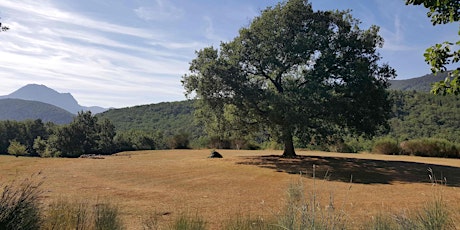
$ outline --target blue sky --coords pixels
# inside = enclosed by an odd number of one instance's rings
[[[43,84],[62,93],[70,92],[81,105],[89,106],[96,105],[106,107],[123,107],[167,101],[185,100],[180,78],[188,71],[189,63],[195,56],[195,51],[211,45],[218,47],[221,41],[230,41],[237,35],[240,28],[249,25],[252,19],[268,6],[276,5],[278,1],[244,0],[51,0],[0,0],[0,22],[11,27],[9,31],[0,33],[0,95],[6,95],[29,83]],[[380,35],[385,39],[385,46],[379,50],[384,61],[397,70],[399,80],[421,76],[430,72],[429,66],[424,62],[423,55],[424,50],[431,45],[448,40],[457,42],[459,25],[453,24],[433,27],[426,15],[426,9],[420,6],[406,6],[403,0],[311,0],[314,10],[351,9],[354,17],[362,21],[361,29],[374,24],[381,27]]]

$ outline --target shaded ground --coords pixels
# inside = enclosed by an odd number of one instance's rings
[[[317,178],[343,182],[349,182],[367,184],[392,184],[393,182],[414,183],[431,183],[429,170],[431,168],[437,183],[442,183],[451,186],[460,187],[460,168],[457,167],[415,162],[381,160],[349,158],[345,157],[309,156],[303,156],[301,155],[294,159],[283,158],[277,155],[270,155],[266,156],[261,156],[245,157],[245,159],[237,164],[252,165],[272,169],[278,172],[283,172],[291,174],[301,174],[309,177],[313,177],[313,167],[315,167],[315,175]]]

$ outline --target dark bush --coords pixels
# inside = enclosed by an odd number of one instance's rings
[[[423,139],[417,139],[406,141],[401,143],[401,147],[403,154],[418,156],[429,157],[437,157],[456,158],[460,158],[459,147],[455,144],[451,142],[444,139],[425,138]]]
[[[384,139],[380,139],[375,142],[372,151],[373,153],[391,155],[396,155],[400,154],[400,148],[397,141],[393,139],[389,138],[382,138]]]
[[[172,137],[169,142],[169,147],[172,149],[188,149],[190,148],[189,143],[190,145],[190,135],[186,133],[179,133],[181,134],[177,134]]]

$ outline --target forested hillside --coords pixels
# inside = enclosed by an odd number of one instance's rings
[[[403,80],[390,80],[391,85],[389,89],[396,90],[400,90],[407,91],[412,90],[424,92],[430,92],[433,83],[438,82],[444,80],[447,76],[448,72],[444,72],[436,75],[432,74],[428,74],[421,77],[414,78]]]
[[[394,101],[393,111],[395,116],[389,120],[390,128],[388,135],[400,141],[407,139],[412,139],[424,137],[430,137],[443,138],[460,144],[460,97],[450,96],[436,96],[425,92],[407,91],[391,91],[391,95]],[[131,130],[142,130],[154,133],[159,132],[165,137],[169,137],[180,134],[188,134],[192,142],[206,135],[202,127],[197,125],[194,121],[193,113],[194,109],[193,105],[193,101],[182,101],[167,103],[153,104],[120,109],[113,109],[98,115],[99,117],[108,119],[115,125],[116,129],[122,131]]]
[[[394,99],[394,107],[393,105],[394,117],[390,121],[391,130],[389,135],[396,138],[401,141],[407,139],[411,139],[425,137],[443,138],[460,144],[460,97],[456,96],[437,96],[427,93],[411,91],[393,91],[392,95]]]
[[[197,138],[203,135],[203,129],[195,125],[193,113],[194,112],[193,101],[182,101],[180,102],[166,102],[157,104],[143,105],[119,109],[111,109],[103,113],[96,115],[101,118],[107,118],[115,125],[116,129],[121,131],[136,130],[145,131],[155,133],[161,132],[163,136],[172,136],[178,134],[187,134],[193,139]]]
[[[75,115],[63,109],[50,104],[45,103],[36,101],[32,101],[17,99],[0,99],[0,120],[12,120],[21,121],[30,119],[34,120],[36,119],[40,119],[44,122],[52,122],[56,124],[66,124],[70,123],[73,119]]]

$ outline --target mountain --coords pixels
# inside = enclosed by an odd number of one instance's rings
[[[438,82],[444,80],[447,76],[448,72],[443,72],[445,73],[440,73],[436,75],[432,74],[428,74],[421,77],[414,78],[403,80],[391,80],[390,83],[391,84],[390,89],[395,90],[411,91],[412,90],[425,92],[429,92],[431,89],[431,85],[436,82]]]
[[[70,123],[73,119],[75,115],[63,109],[53,105],[41,102],[35,101],[31,101],[19,99],[0,99],[0,120],[12,120],[21,121],[31,119],[33,120],[40,119],[44,122],[52,122],[56,124],[66,124]]]
[[[89,107],[81,106],[70,93],[60,93],[54,90],[43,85],[33,84],[29,84],[25,86],[8,95],[4,96],[0,96],[0,99],[11,98],[15,99],[19,99],[33,101],[37,101],[53,105],[59,107],[68,111],[73,114],[76,114],[81,111],[90,111],[95,114],[108,110],[101,107],[95,107],[97,106]]]

